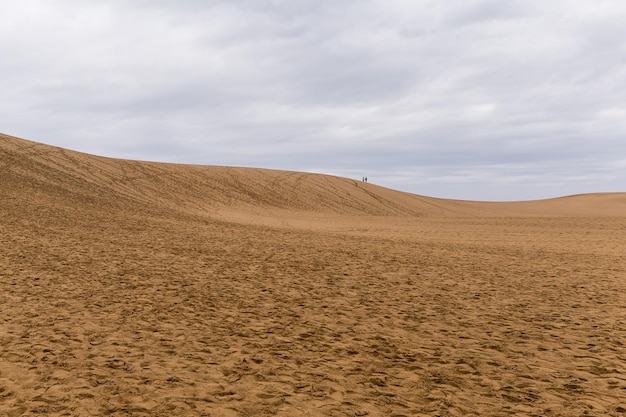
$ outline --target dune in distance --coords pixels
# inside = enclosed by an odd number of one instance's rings
[[[446,200],[405,193],[346,178],[277,170],[141,162],[98,157],[0,134],[0,416],[574,416],[626,416],[626,193],[587,194],[545,200],[501,203]]]

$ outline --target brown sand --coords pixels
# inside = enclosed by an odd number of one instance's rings
[[[410,195],[343,178],[272,170],[190,166],[126,161],[91,156],[0,135],[0,416],[503,416],[617,416],[626,414],[626,193],[595,194],[532,202],[506,203],[461,202]]]

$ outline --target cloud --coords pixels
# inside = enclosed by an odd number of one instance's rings
[[[322,2],[240,1],[164,1],[106,2],[62,0],[55,3],[27,0],[6,5],[0,18],[0,110],[5,132],[59,146],[118,157],[226,165],[238,165],[336,173],[362,177],[361,171],[391,187],[430,195],[484,199],[512,199],[599,190],[609,186],[624,190],[626,177],[618,158],[626,152],[623,98],[626,89],[625,6],[617,0],[590,3],[579,1],[431,1],[381,0]],[[513,181],[528,192],[502,186]]]

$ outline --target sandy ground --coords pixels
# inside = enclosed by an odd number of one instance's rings
[[[597,194],[534,202],[496,203],[445,201],[400,193],[357,181],[319,175],[248,169],[153,164],[98,158],[0,135],[0,416],[626,416],[626,194]]]

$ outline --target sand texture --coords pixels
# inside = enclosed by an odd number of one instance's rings
[[[92,156],[0,135],[0,416],[511,416],[626,416],[626,193],[594,194],[520,203],[491,203],[444,200],[403,193],[349,179],[313,174],[245,168],[177,165],[118,160]]]

